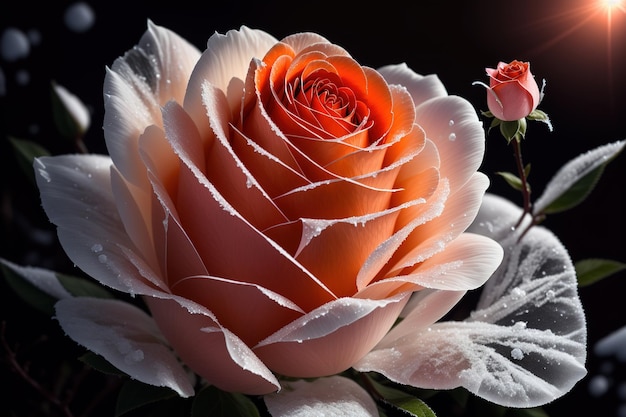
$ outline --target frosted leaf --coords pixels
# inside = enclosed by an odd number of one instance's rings
[[[572,189],[575,184],[594,171],[600,169],[619,153],[623,148],[626,141],[619,141],[598,147],[579,156],[564,165],[549,182],[542,195],[538,198],[534,204],[533,211],[535,214],[542,213],[566,193]],[[579,191],[584,195],[593,188],[593,183],[590,189]]]
[[[59,281],[54,271],[36,267],[26,266],[19,266],[7,260],[0,258],[0,263],[12,270],[15,273],[39,289],[52,297],[59,299],[71,297],[71,295],[62,285]]]
[[[497,211],[504,214],[492,230],[505,250],[505,257],[500,267],[484,286],[477,308],[466,322],[483,322],[499,326],[503,334],[493,334],[493,340],[486,339],[484,345],[496,349],[485,358],[487,364],[498,351],[498,346],[507,346],[507,339],[520,323],[524,324],[521,337],[528,343],[528,351],[520,347],[525,357],[515,364],[508,363],[509,370],[503,367],[500,377],[490,377],[489,382],[478,388],[477,394],[486,398],[515,384],[520,388],[510,399],[513,403],[532,401],[547,402],[567,392],[585,373],[584,366],[586,355],[586,326],[584,314],[578,294],[575,271],[568,253],[555,235],[543,227],[533,227],[519,243],[517,233],[504,233],[509,229],[509,224],[519,216],[520,211],[510,203],[487,195],[482,211]],[[553,388],[544,396],[537,394],[533,401],[533,386],[548,382]],[[528,373],[527,380],[510,381],[519,365]],[[484,214],[477,217],[478,223],[484,220]],[[502,352],[503,358],[512,350],[507,347],[508,351]]]
[[[366,391],[355,382],[350,379],[339,376],[320,378],[311,382],[301,381],[287,382],[284,389],[275,394],[266,395],[264,399],[270,413],[274,417],[373,417],[379,415],[376,404]]]

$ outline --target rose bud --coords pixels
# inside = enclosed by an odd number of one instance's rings
[[[490,78],[489,88],[487,96],[488,107],[492,114],[498,119],[505,121],[512,121],[521,119],[526,117],[534,111],[539,104],[541,96],[539,88],[530,70],[530,63],[515,60],[510,63],[499,62],[496,69],[486,68],[486,71]]]

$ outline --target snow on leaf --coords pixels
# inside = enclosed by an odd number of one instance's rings
[[[601,175],[605,166],[622,151],[626,141],[618,141],[598,147],[592,150],[580,155],[564,165],[549,182],[541,196],[536,200],[533,210],[534,214],[552,213],[566,210],[582,202],[593,189]]]

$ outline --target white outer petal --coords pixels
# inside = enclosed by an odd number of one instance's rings
[[[378,70],[389,84],[397,84],[406,87],[413,99],[416,106],[432,98],[437,97],[447,96],[448,94],[443,84],[439,79],[437,75],[432,74],[424,76],[416,73],[406,65],[406,63],[384,66],[378,69]]]
[[[278,393],[264,396],[264,400],[272,417],[379,417],[377,407],[371,396],[353,380],[339,376],[320,378],[308,383],[302,380],[286,383],[284,389]]]
[[[151,385],[169,387],[183,397],[192,396],[194,392],[191,382],[183,367],[169,348],[164,344],[163,338],[151,317],[135,306],[119,300],[107,300],[84,297],[62,299],[55,306],[57,319],[67,335],[86,348],[102,356],[119,369],[135,379]]]

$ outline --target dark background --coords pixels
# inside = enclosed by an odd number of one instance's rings
[[[52,125],[49,86],[53,79],[74,93],[91,109],[92,123],[84,141],[91,152],[105,152],[102,136],[102,89],[105,67],[136,44],[146,27],[147,18],[175,31],[202,50],[211,34],[245,25],[265,30],[278,38],[300,31],[315,31],[347,49],[360,64],[373,67],[404,62],[421,74],[437,73],[451,93],[465,97],[480,110],[486,110],[485,89],[471,84],[475,81],[487,81],[484,68],[515,59],[529,61],[537,80],[547,79],[546,96],[540,108],[549,114],[555,129],[551,134],[543,123],[531,123],[522,146],[525,161],[533,164],[530,180],[536,198],[558,167],[579,154],[603,144],[626,138],[626,13],[615,8],[610,19],[596,0],[462,1],[430,1],[330,2],[274,1],[168,2],[161,7],[155,2],[123,1],[87,2],[95,13],[95,21],[88,31],[78,33],[67,28],[63,14],[71,2],[44,3],[24,0],[0,6],[0,32],[9,27],[38,32],[40,40],[25,58],[12,62],[0,61],[4,84],[0,83],[0,177],[2,213],[0,256],[18,263],[63,269],[71,266],[55,244],[50,226],[41,211],[36,190],[17,169],[6,136],[34,140],[55,153],[73,152],[72,145],[59,140]],[[554,416],[591,406],[597,409],[594,415],[617,416],[617,407],[626,405],[624,363],[612,358],[599,358],[592,354],[594,342],[626,324],[626,273],[621,273],[579,291],[588,319],[589,349],[589,376],[564,397],[545,408]],[[544,223],[563,241],[574,261],[591,257],[603,257],[626,262],[626,156],[622,155],[606,169],[603,179],[587,201],[568,212],[549,217]],[[54,321],[31,310],[2,283],[0,297],[2,320],[7,322],[3,339],[22,363],[31,362],[33,371],[44,380],[54,371],[37,368],[38,362],[54,363],[60,348],[71,352],[74,344],[64,341]],[[492,180],[491,190],[521,204],[520,196],[506,186],[493,172],[514,170],[512,151],[495,131],[488,136],[483,170]],[[2,373],[10,382],[9,394],[0,406],[18,410],[18,403],[43,401],[33,389],[14,373]],[[589,386],[597,375],[606,376],[610,386],[604,395],[589,395]],[[28,83],[15,81],[27,75]],[[2,357],[9,358],[3,348]]]

